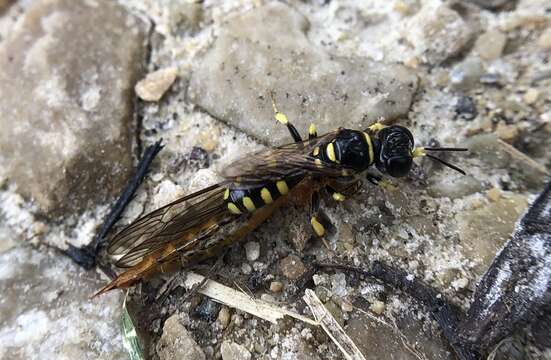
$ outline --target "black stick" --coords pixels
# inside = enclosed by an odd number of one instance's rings
[[[163,147],[161,144],[162,138],[154,144],[148,147],[140,160],[136,171],[129,183],[105,219],[99,231],[94,238],[91,243],[79,248],[69,244],[67,249],[61,252],[70,257],[73,261],[85,269],[89,270],[95,267],[98,252],[101,247],[104,238],[113,226],[119,219],[126,207],[132,199],[139,186],[145,177],[153,160]]]

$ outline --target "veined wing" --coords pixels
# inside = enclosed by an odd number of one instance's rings
[[[313,139],[309,139],[298,143],[292,143],[271,149],[263,150],[255,153],[249,154],[237,160],[221,171],[221,175],[230,182],[241,188],[248,188],[260,186],[267,182],[276,181],[281,179],[299,177],[309,174],[313,175],[340,176],[344,167],[339,164],[316,159],[312,154],[314,149],[333,140],[338,132],[337,130]]]
[[[225,205],[224,194],[225,188],[217,184],[181,198],[146,215],[138,219],[117,234],[108,245],[107,251],[111,256],[120,258],[115,265],[119,267],[130,267],[136,265],[146,256],[156,251],[169,242],[177,242],[185,239],[187,235],[199,236],[199,233],[211,231],[220,222],[226,221],[235,216],[228,212]]]

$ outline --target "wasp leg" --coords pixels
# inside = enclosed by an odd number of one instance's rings
[[[326,233],[326,228],[323,224],[325,219],[321,220],[320,211],[320,199],[319,192],[316,191],[312,194],[310,206],[310,216],[311,214],[310,222],[313,230],[315,234],[322,242],[327,249],[332,250],[324,237]]]
[[[326,186],[325,188],[335,201],[339,201],[339,202],[343,201],[357,193],[360,190],[363,183],[360,179],[354,181],[345,183],[344,184],[335,182],[331,184]]]
[[[378,186],[381,181],[383,180],[381,176],[375,175],[368,173],[366,175],[366,179],[371,183],[376,186]]]
[[[309,139],[312,139],[317,137],[317,131],[316,127],[314,123],[311,123],[309,127]]]
[[[367,180],[373,184],[380,187],[381,188],[388,191],[393,191],[397,190],[397,186],[391,183],[390,181],[386,180],[379,176],[371,174],[368,173],[366,176]]]
[[[274,96],[272,92],[270,94],[275,119],[279,122],[287,126],[288,129],[292,137],[295,142],[300,142],[303,140],[302,139],[298,131],[293,124],[290,123],[287,116],[284,114],[278,111]]]

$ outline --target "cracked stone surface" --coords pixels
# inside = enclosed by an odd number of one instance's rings
[[[98,278],[80,269],[68,259],[58,257],[52,252],[40,252],[34,249],[17,247],[0,253],[0,290],[2,297],[0,304],[0,357],[14,359],[84,359],[99,358],[126,359],[119,330],[121,294],[112,294],[92,301],[88,300],[102,282]],[[3,236],[0,241],[6,241]]]
[[[110,1],[77,2],[69,0],[56,0],[33,3],[0,46],[0,128],[0,163],[4,177],[16,184],[19,192],[36,203],[47,216],[61,215],[66,211],[81,211],[109,198],[118,192],[125,181],[132,163],[131,151],[133,86],[141,69],[144,33],[140,21],[118,5]]]
[[[393,120],[407,114],[417,85],[417,79],[414,73],[400,65],[378,63],[362,57],[338,57],[311,43],[307,36],[309,24],[306,18],[294,9],[281,3],[273,2],[230,20],[223,27],[212,48],[193,72],[189,91],[192,101],[213,115],[269,144],[288,142],[287,130],[274,121],[269,92],[274,91],[277,105],[302,132],[306,132],[310,123],[314,122],[322,132],[343,126],[363,129],[377,120]]]

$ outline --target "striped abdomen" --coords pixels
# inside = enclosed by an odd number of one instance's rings
[[[231,187],[227,188],[224,194],[224,200],[226,201],[228,210],[235,214],[240,214],[248,212],[252,212],[266,205],[270,204],[282,195],[287,195],[294,186],[299,183],[302,177],[297,177],[290,179],[284,179],[273,182],[270,182],[260,187],[246,189],[234,188]]]

